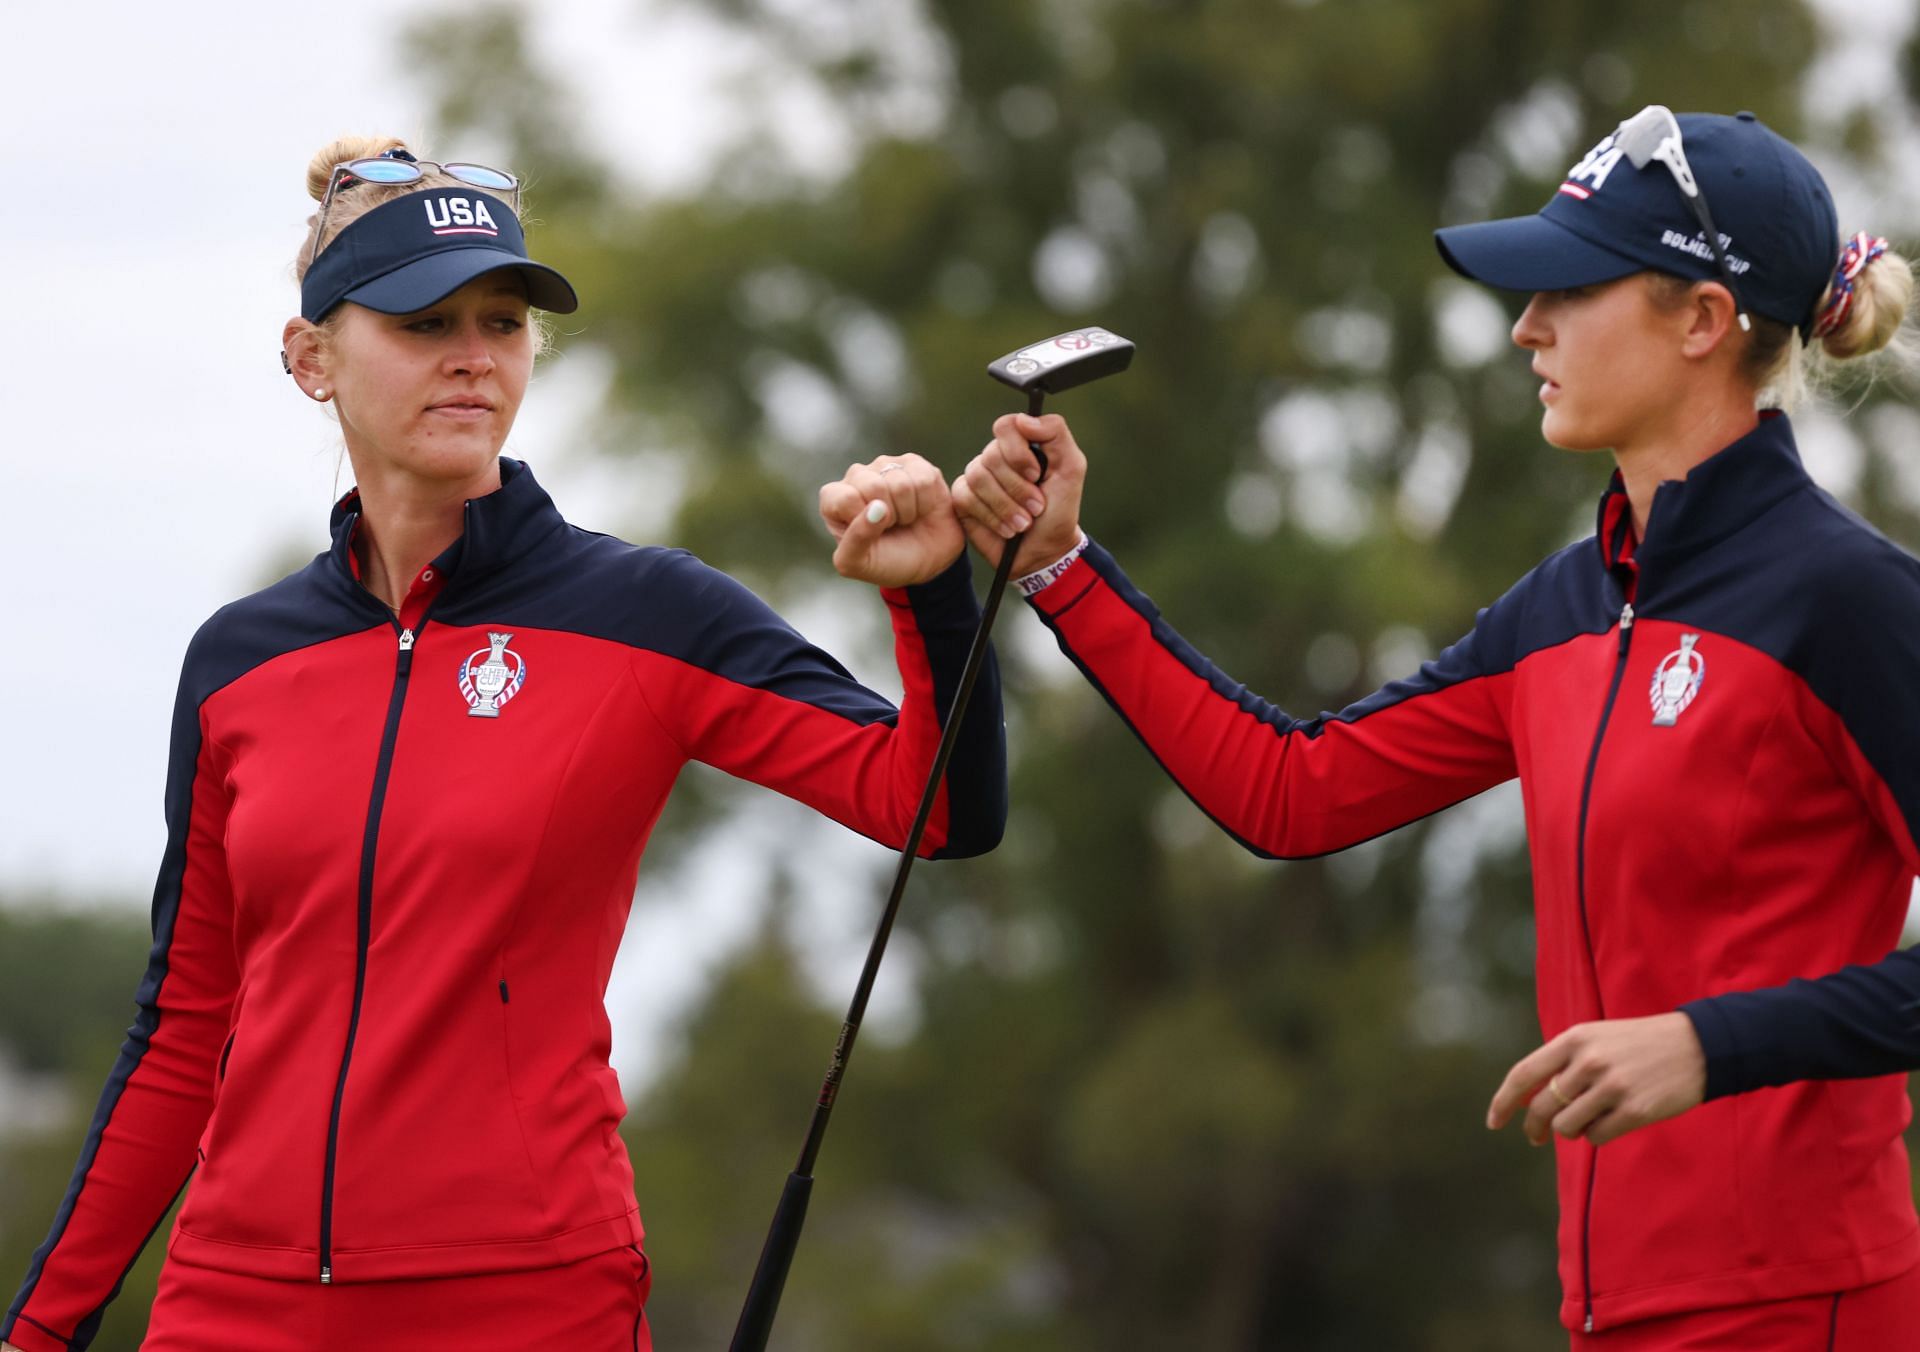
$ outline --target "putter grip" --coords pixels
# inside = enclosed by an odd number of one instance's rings
[[[730,1346],[730,1352],[764,1352],[805,1219],[814,1179],[809,1175],[790,1173],[781,1197]]]
[[[1036,387],[1029,394],[1028,415],[1036,418],[1040,416],[1044,407],[1045,391]],[[1029,441],[1029,448],[1039,462],[1041,473],[1036,483],[1044,483],[1049,469],[1048,457],[1038,444]]]

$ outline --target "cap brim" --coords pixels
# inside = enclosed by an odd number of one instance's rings
[[[1462,276],[1505,290],[1533,292],[1593,285],[1647,269],[1647,264],[1593,243],[1572,230],[1539,214],[1436,229],[1435,242],[1445,262]]]
[[[404,265],[347,293],[343,299],[382,313],[405,314],[429,307],[478,277],[497,271],[512,270],[523,276],[530,306],[556,313],[572,313],[578,309],[577,294],[558,271],[501,249],[477,247],[439,251]]]

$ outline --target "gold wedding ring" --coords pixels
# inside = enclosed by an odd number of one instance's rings
[[[1563,1093],[1558,1084],[1557,1075],[1549,1079],[1547,1089],[1562,1108],[1571,1106],[1573,1100]]]

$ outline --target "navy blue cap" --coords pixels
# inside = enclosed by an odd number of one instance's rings
[[[1590,285],[1649,269],[1697,280],[1721,279],[1712,251],[1670,169],[1658,160],[1637,169],[1608,135],[1573,166],[1548,203],[1536,215],[1437,229],[1436,242],[1445,261],[1460,274],[1502,289],[1536,292]],[[1684,153],[1721,236],[1742,306],[1805,331],[1833,274],[1840,247],[1835,209],[1824,179],[1800,151],[1747,112],[1736,115],[1679,114]]]
[[[531,306],[563,314],[578,309],[576,292],[558,271],[528,259],[521,225],[508,203],[470,187],[435,188],[401,196],[369,210],[346,227],[321,252],[302,280],[301,315],[316,323],[344,300],[384,313],[405,314],[430,306],[475,278],[493,271],[512,268],[524,277]]]

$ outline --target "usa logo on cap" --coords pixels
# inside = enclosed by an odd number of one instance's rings
[[[423,197],[422,201],[429,224],[434,234],[442,236],[468,234],[498,237],[499,229],[484,200],[453,196]]]
[[[1559,185],[1558,192],[1585,201],[1604,187],[1607,177],[1625,153],[1616,143],[1616,137],[1610,132],[1569,170],[1565,180]],[[1582,179],[1589,180],[1585,186],[1580,183]]]

